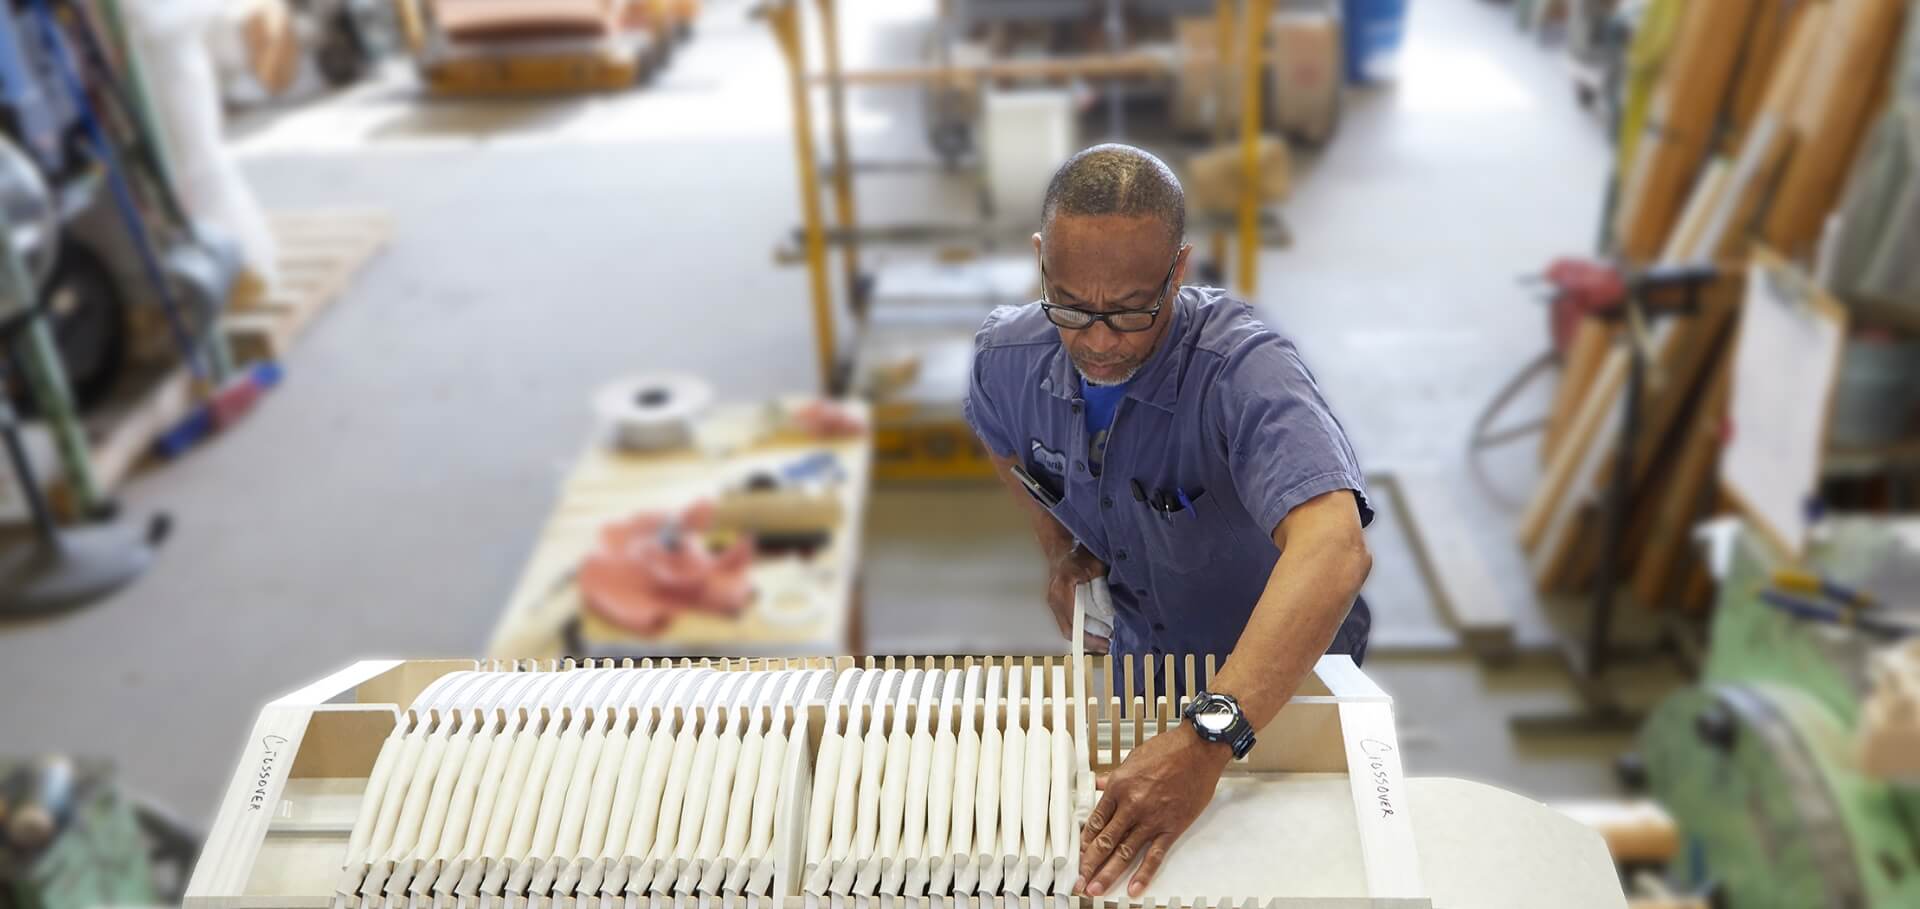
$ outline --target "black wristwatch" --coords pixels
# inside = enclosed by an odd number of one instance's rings
[[[1255,745],[1254,729],[1246,718],[1237,700],[1230,695],[1201,691],[1195,695],[1183,713],[1183,717],[1204,741],[1229,744],[1234,760],[1243,759]]]

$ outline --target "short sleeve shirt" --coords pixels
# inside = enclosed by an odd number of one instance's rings
[[[1088,465],[1089,439],[1081,380],[1038,304],[997,308],[978,331],[965,413],[976,434],[996,455],[1015,458],[1060,500],[1049,512],[1086,548],[1107,565],[1117,614],[1112,648],[1125,653],[1228,653],[1246,625],[1280,554],[1271,534],[1293,508],[1326,492],[1353,491],[1363,526],[1373,519],[1360,468],[1346,435],[1293,344],[1256,318],[1250,307],[1217,288],[1183,286],[1167,316],[1174,319],[1158,348],[1129,382],[1109,428],[1100,469]],[[1332,652],[1363,648],[1370,619],[1362,603],[1351,610]],[[1184,492],[1193,506],[1168,514],[1135,495],[1135,483],[1148,492]]]

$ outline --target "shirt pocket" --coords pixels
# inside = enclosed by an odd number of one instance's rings
[[[1237,543],[1230,523],[1210,492],[1204,490],[1198,495],[1189,495],[1190,507],[1164,514],[1147,503],[1135,500],[1133,509],[1143,551],[1138,555],[1152,568],[1185,574],[1205,570],[1218,558],[1230,558],[1230,551]]]

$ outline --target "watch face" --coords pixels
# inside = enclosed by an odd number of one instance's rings
[[[1193,721],[1199,729],[1214,734],[1222,734],[1232,725],[1234,713],[1231,707],[1223,702],[1215,701],[1201,706],[1193,715]]]

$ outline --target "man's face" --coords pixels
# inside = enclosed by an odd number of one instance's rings
[[[1045,273],[1047,299],[1053,304],[1098,313],[1145,309],[1167,303],[1148,330],[1122,333],[1101,321],[1083,329],[1056,328],[1071,360],[1083,378],[1093,384],[1117,384],[1129,380],[1152,355],[1172,321],[1171,299],[1183,276],[1188,250],[1173,243],[1163,222],[1151,217],[1056,215],[1044,234],[1033,236]]]

